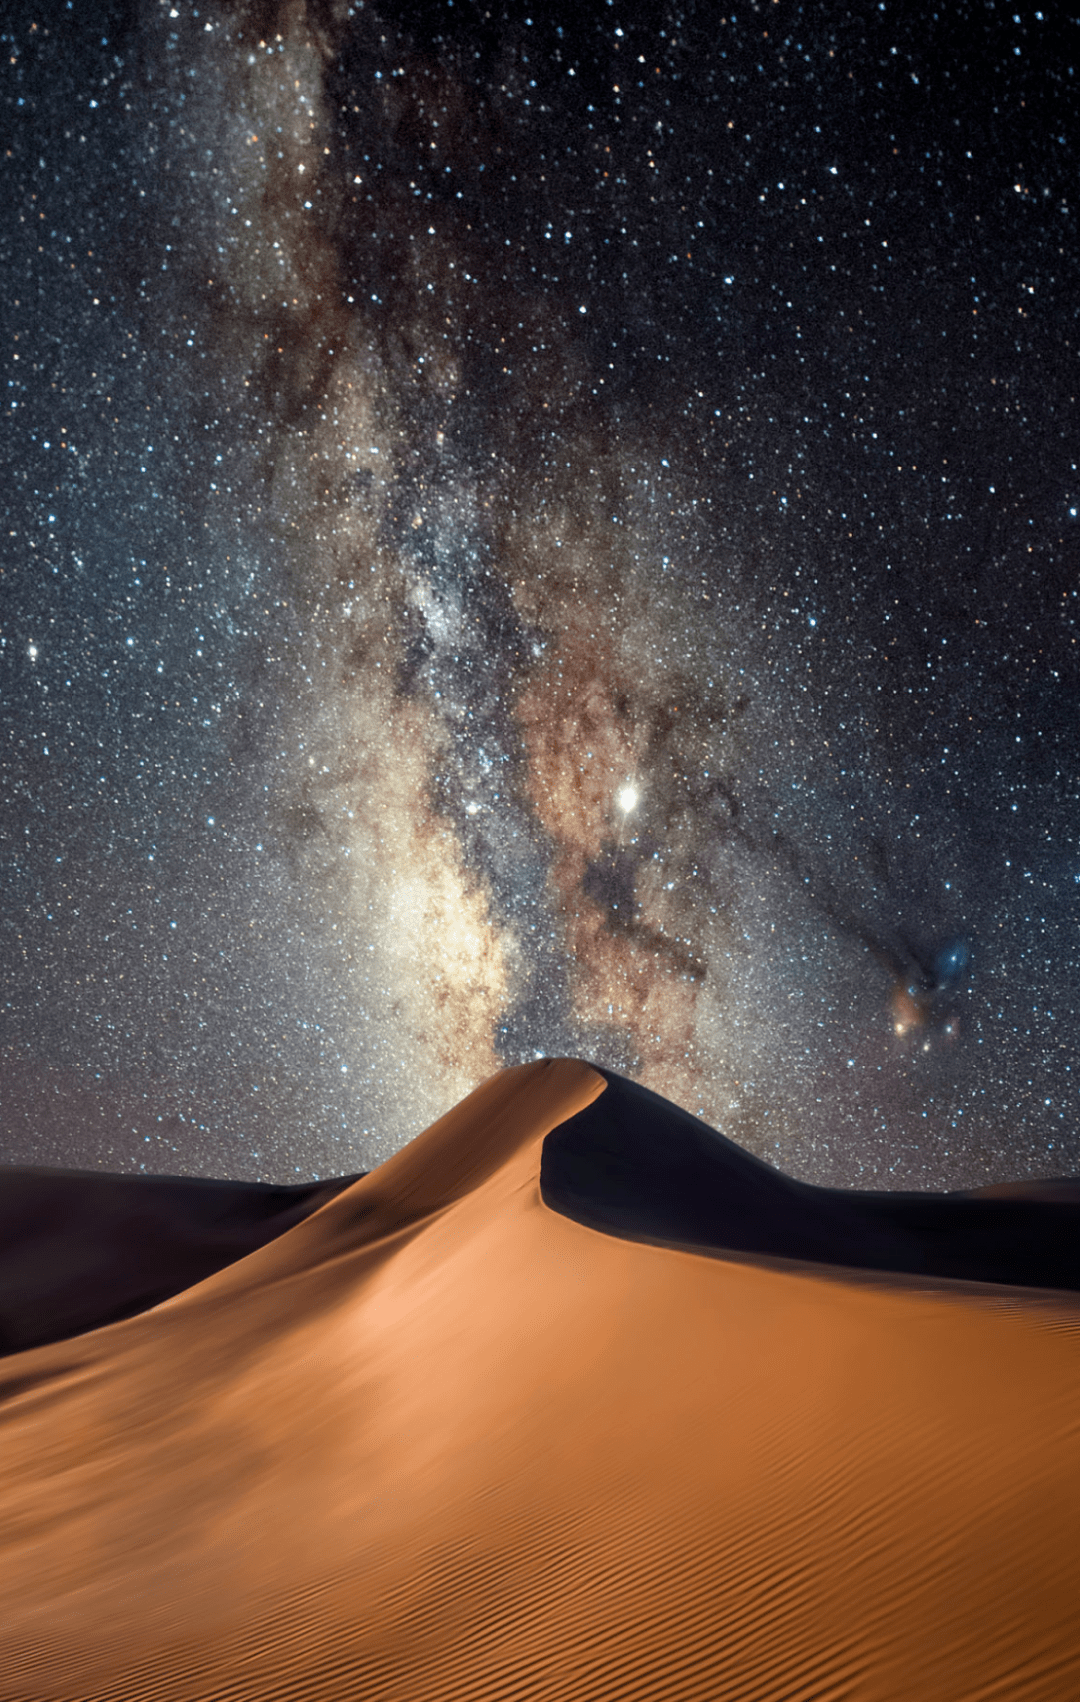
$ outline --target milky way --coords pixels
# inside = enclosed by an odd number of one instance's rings
[[[10,481],[3,567],[3,1065],[11,1158],[233,1175],[337,1174],[377,1162],[504,1062],[570,1052],[635,1075],[786,1169],[816,1181],[940,1187],[1077,1168],[1078,844],[1076,28],[1048,15],[963,6],[934,21],[777,0],[769,5],[509,8],[275,4],[21,9],[4,38],[9,147],[2,221]]]

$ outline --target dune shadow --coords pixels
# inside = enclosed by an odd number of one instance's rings
[[[545,1205],[590,1227],[632,1239],[663,1242],[703,1251],[754,1255],[920,1277],[1080,1291],[1080,1182],[1077,1178],[954,1194],[853,1191],[815,1187],[784,1176],[681,1108],[612,1071],[596,1066],[608,1088],[589,1106],[548,1135],[543,1146],[540,1182]]]
[[[293,1186],[149,1175],[122,1175],[29,1167],[0,1166],[0,1355],[8,1355],[84,1333],[148,1310],[278,1237],[358,1179],[354,1176]]]

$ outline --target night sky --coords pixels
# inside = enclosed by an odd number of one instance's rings
[[[285,1180],[373,1166],[501,1065],[545,1054],[580,1054],[640,1079],[794,1175],[825,1184],[944,1188],[1080,1170],[1080,174],[1080,25],[1058,11],[998,4],[597,4],[185,4],[15,0],[3,32],[0,240],[5,372],[0,591],[0,1105],[6,1160]]]

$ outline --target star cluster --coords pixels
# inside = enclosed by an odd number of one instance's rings
[[[376,1164],[503,1062],[573,1052],[639,1077],[794,1175],[852,1185],[946,1187],[1077,1169],[1078,622],[1076,86],[1080,27],[1053,14],[968,3],[918,17],[896,5],[557,5],[165,4],[33,7],[23,0],[2,38],[7,147],[1,225],[8,444],[0,591],[2,929],[0,1065],[9,1158],[289,1179]]]

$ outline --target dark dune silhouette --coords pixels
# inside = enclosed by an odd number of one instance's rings
[[[78,1334],[145,1310],[178,1293],[282,1234],[357,1179],[354,1175],[323,1183],[292,1186],[0,1165],[0,1353],[10,1353]]]
[[[134,1201],[154,1202],[162,1247],[199,1245],[202,1260],[268,1232],[275,1237],[150,1309],[100,1327],[54,1341],[8,1354],[0,1367],[0,1695],[2,1702],[308,1702],[902,1702],[1056,1702],[1080,1694],[1080,1300],[1035,1282],[1071,1273],[1055,1213],[1080,1211],[1076,1198],[907,1198],[851,1197],[794,1186],[662,1099],[566,1058],[502,1071],[374,1172],[317,1200],[124,1183],[126,1202],[73,1206],[71,1177],[56,1179],[86,1237],[69,1270],[102,1287],[113,1257],[130,1308],[175,1261],[130,1257]],[[40,1259],[63,1233],[39,1173]],[[1050,1253],[1032,1228],[1048,1210]]]
[[[1009,1184],[956,1194],[870,1192],[818,1188],[787,1178],[687,1112],[612,1071],[597,1068],[609,1086],[596,1101],[546,1139],[541,1164],[541,1190],[545,1203],[586,1224],[621,1235],[708,1250],[749,1253],[874,1271],[1075,1291],[1080,1290],[1080,1179]]]

